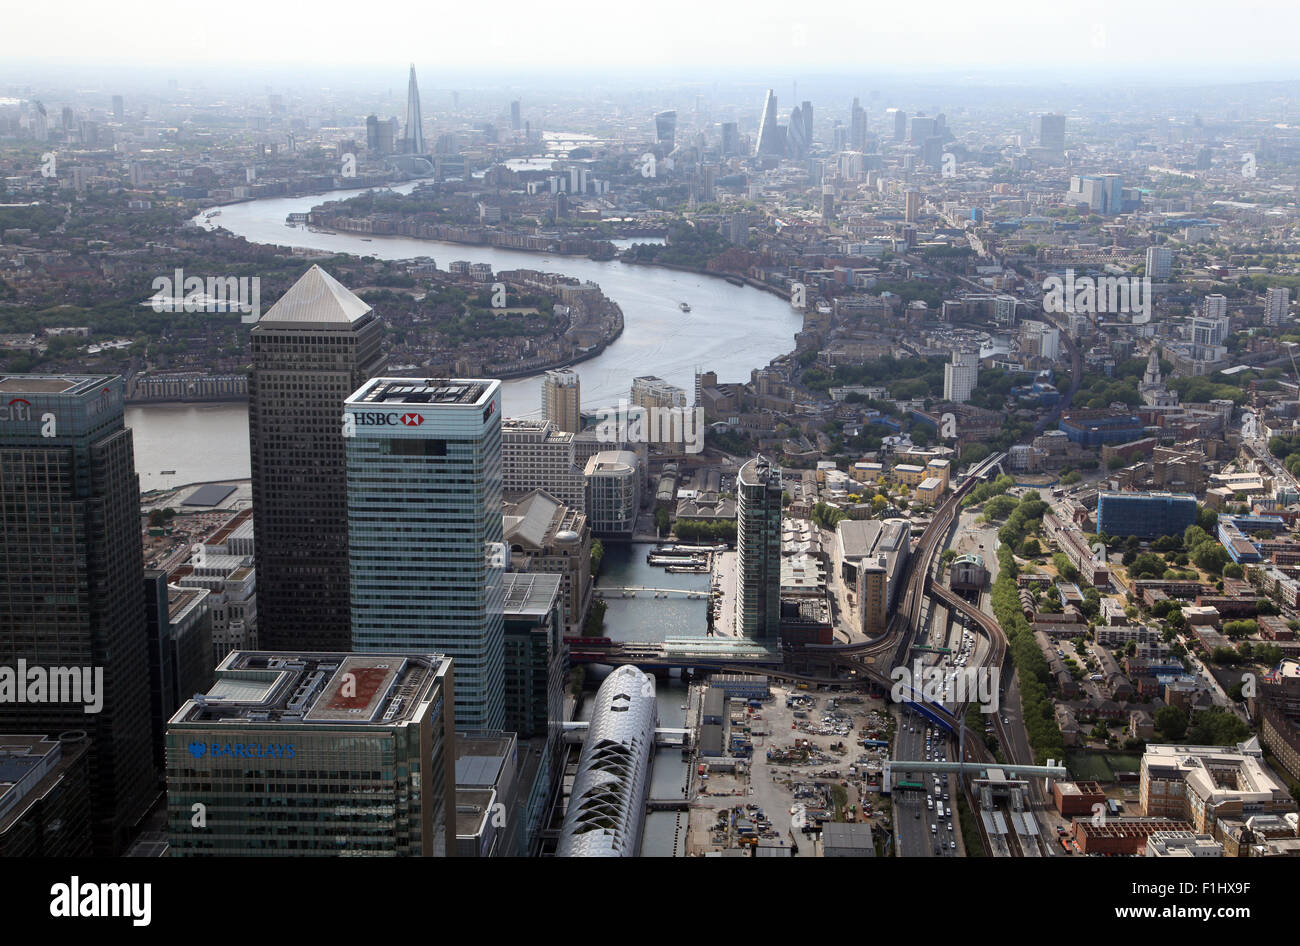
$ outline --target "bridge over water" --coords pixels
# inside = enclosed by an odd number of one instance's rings
[[[704,599],[710,594],[707,590],[678,588],[662,588],[639,586],[599,586],[594,591],[595,596],[602,598],[629,596],[625,592],[631,592],[635,595],[642,593],[651,593],[667,595],[681,595],[689,598]]]

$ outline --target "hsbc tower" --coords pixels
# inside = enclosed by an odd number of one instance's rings
[[[358,652],[443,653],[453,659],[456,683],[454,691],[456,728],[499,729],[504,725],[504,625],[501,424],[501,388],[498,380],[460,379],[373,378],[346,399],[341,423],[346,447],[352,648]]]

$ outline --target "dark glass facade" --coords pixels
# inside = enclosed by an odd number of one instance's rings
[[[146,628],[139,512],[139,483],[134,464],[132,433],[123,423],[123,383],[120,377],[21,375],[0,378],[0,538],[0,667],[76,668],[84,688],[79,701],[49,695],[44,702],[0,701],[0,733],[85,731],[89,734],[95,854],[110,857],[124,850],[134,827],[156,797],[159,779],[152,750],[150,667]],[[61,697],[71,694],[71,674]]]
[[[371,311],[354,320],[342,316],[331,322],[277,320],[274,307],[251,332],[253,368],[250,380],[250,454],[256,529],[256,556],[260,644],[268,649],[334,651],[351,648],[345,451],[342,428],[343,400],[380,369],[382,325]]]

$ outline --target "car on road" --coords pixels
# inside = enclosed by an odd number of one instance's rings
[[[949,843],[949,847],[954,850],[956,849],[956,845],[955,840],[951,840]]]

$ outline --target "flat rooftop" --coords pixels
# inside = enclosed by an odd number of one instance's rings
[[[80,392],[111,380],[113,376],[35,375],[8,375],[0,378],[0,393],[53,394],[71,394]]]
[[[372,404],[423,404],[474,405],[480,403],[494,382],[489,380],[461,379],[438,379],[380,378],[371,381],[349,400],[353,403]]]
[[[378,658],[368,657],[348,657],[331,678],[305,718],[309,720],[333,720],[344,721],[357,718],[372,719],[377,705],[387,692],[398,675],[405,667],[405,660],[390,657]]]
[[[173,625],[179,624],[195,606],[210,594],[206,589],[196,588],[185,588],[169,585],[167,589],[169,620]]]
[[[2,734],[0,738],[0,833],[5,831],[51,790],[66,771],[88,751],[89,741],[84,739],[68,742],[46,734]]]
[[[504,609],[506,616],[530,617],[543,617],[551,610],[562,582],[562,576],[558,574],[507,573],[503,575],[505,598]]]
[[[514,733],[490,730],[457,731],[456,745],[455,774],[458,806],[460,804],[462,787],[469,789],[495,788],[509,759],[513,754],[517,740]]]
[[[457,836],[463,838],[473,838],[479,835],[486,824],[496,797],[495,791],[490,788],[484,789],[464,789],[458,787],[456,791],[456,828]]]
[[[449,667],[450,660],[438,654],[402,654],[296,653],[239,650],[228,655],[216,669],[216,680],[206,693],[187,701],[170,720],[171,725],[245,724],[299,722],[324,724],[395,725],[410,719],[428,693],[431,680]]]
[[[208,484],[197,489],[180,503],[184,506],[195,506],[210,507],[218,505],[222,502],[236,490],[236,486],[225,484]]]

